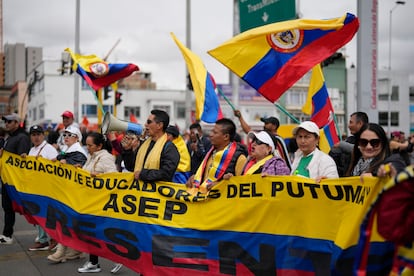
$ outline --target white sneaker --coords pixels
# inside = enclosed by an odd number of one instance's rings
[[[121,263],[115,263],[114,267],[112,268],[110,272],[114,274],[118,272],[123,266]]]
[[[0,244],[4,244],[6,245],[13,244],[13,239],[12,237],[8,237],[3,235],[0,235]]]
[[[81,273],[96,273],[101,271],[100,265],[98,264],[93,265],[90,261],[87,261],[82,267],[78,268],[78,272]]]

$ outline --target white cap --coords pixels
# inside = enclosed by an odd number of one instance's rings
[[[314,122],[310,121],[305,121],[303,122],[293,129],[293,135],[297,135],[296,134],[299,129],[303,129],[309,132],[309,133],[313,133],[319,136],[319,129],[317,125]]]
[[[268,132],[264,131],[261,131],[257,133],[255,132],[249,132],[248,135],[251,139],[256,138],[262,142],[268,145],[272,148],[272,153],[273,151],[274,153],[275,147],[273,140]]]
[[[77,135],[78,139],[78,141],[82,141],[82,135],[79,129],[79,128],[76,127],[72,125],[71,125],[64,129],[64,132],[67,132]]]

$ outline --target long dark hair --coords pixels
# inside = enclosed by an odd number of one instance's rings
[[[112,150],[112,146],[111,144],[106,138],[103,134],[96,132],[89,132],[87,135],[87,137],[92,137],[92,140],[94,144],[98,146],[101,144],[102,144],[102,149],[106,149],[109,152],[113,151]]]
[[[363,125],[361,129],[356,135],[355,143],[352,154],[351,162],[346,174],[347,176],[351,176],[354,168],[358,162],[362,155],[362,154],[359,148],[359,142],[361,135],[364,131],[369,130],[373,132],[377,135],[381,142],[382,149],[380,153],[376,156],[375,156],[368,169],[367,172],[371,173],[375,173],[386,158],[390,156],[390,152],[389,143],[387,136],[383,128],[379,125],[375,123],[369,123]]]

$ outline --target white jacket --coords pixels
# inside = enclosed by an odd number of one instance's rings
[[[312,154],[314,154],[307,168],[309,172],[310,178],[314,179],[319,176],[324,176],[328,178],[337,178],[339,177],[336,164],[334,160],[328,155],[316,148]],[[298,150],[295,153],[294,161],[293,161],[291,173],[293,176],[303,155],[302,151]]]

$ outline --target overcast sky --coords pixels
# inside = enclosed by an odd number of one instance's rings
[[[82,0],[80,7],[80,49],[82,54],[95,54],[103,58],[110,50],[117,40],[122,39],[107,60],[111,63],[131,62],[139,66],[142,71],[151,72],[153,80],[161,88],[185,89],[185,64],[181,54],[168,33],[173,32],[185,45],[185,20],[186,0]],[[75,0],[3,0],[3,43],[23,43],[27,46],[43,47],[44,59],[53,60],[60,59],[61,53],[66,47],[74,48],[75,28]],[[228,83],[228,70],[217,61],[208,55],[207,51],[213,49],[233,36],[233,0],[193,0],[191,4],[192,19],[191,30],[191,49],[202,58],[207,68],[213,75],[218,83]],[[410,24],[414,3],[407,1],[406,5],[397,7],[392,14],[392,68],[396,70],[406,70],[414,73],[414,29]],[[319,19],[339,17],[348,12],[357,15],[356,0],[301,0],[298,6],[302,18]],[[378,63],[380,70],[388,65],[388,46],[390,9],[395,6],[395,1],[387,0],[378,0],[379,59]],[[346,45],[346,53],[348,57],[348,66],[352,63],[356,64],[356,37]]]

